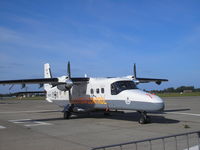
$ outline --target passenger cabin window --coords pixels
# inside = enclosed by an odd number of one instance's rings
[[[137,88],[134,82],[132,81],[118,81],[111,84],[111,95],[116,95],[125,90],[136,89],[137,89]]]
[[[92,88],[90,91],[91,94],[94,94],[94,90]]]
[[[96,89],[96,93],[99,94],[99,89],[100,88]]]
[[[101,88],[101,93],[104,93],[104,88]]]

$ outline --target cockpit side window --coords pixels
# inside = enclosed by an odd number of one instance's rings
[[[117,95],[117,91],[115,83],[111,84],[111,95]]]
[[[137,89],[137,88],[134,82],[132,81],[118,81],[111,84],[111,95],[116,95],[125,90],[136,89]]]

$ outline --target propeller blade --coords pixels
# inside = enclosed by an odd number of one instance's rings
[[[71,77],[71,71],[70,66],[70,62],[68,62],[67,72],[68,74],[69,80]]]
[[[71,81],[71,74],[70,61],[68,61],[68,65],[67,70],[68,77]],[[71,102],[72,98],[71,92],[71,88],[68,90],[69,94],[69,102]]]
[[[69,93],[69,101],[71,104],[72,97],[70,88],[68,91]]]
[[[136,79],[137,78],[136,75],[136,64],[134,64],[134,78]]]

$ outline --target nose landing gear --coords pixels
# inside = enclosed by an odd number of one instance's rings
[[[141,111],[139,111],[140,115],[141,115],[138,122],[141,124],[146,124],[151,122],[151,119],[144,110],[143,112]]]

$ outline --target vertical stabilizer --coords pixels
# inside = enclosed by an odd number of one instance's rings
[[[45,65],[44,63],[44,78],[52,78],[52,76],[50,66],[47,62]],[[46,91],[52,87],[52,85],[50,84],[44,84],[44,88]]]
[[[50,71],[50,66],[47,62],[45,65],[44,63],[44,78],[52,78],[51,69]]]

